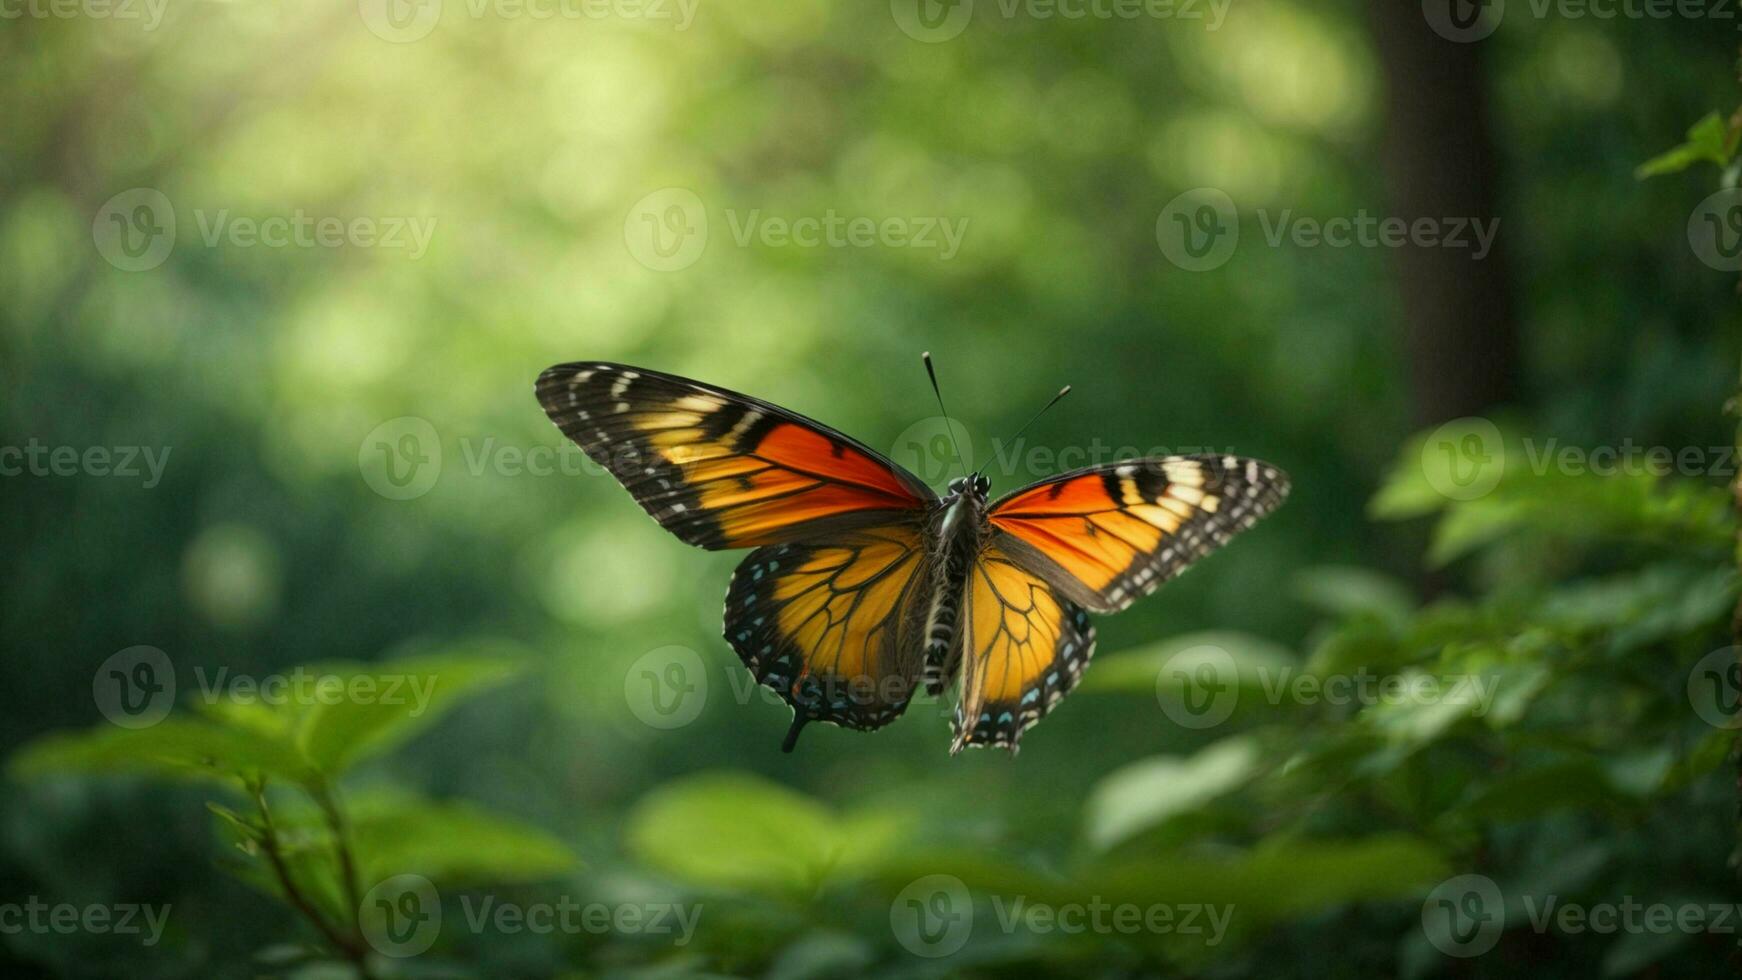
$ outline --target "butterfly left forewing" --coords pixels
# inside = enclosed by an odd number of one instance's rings
[[[1197,455],[1141,459],[1076,471],[1017,490],[993,503],[986,516],[996,542],[1074,601],[1096,612],[1120,611],[1216,549],[1280,505],[1289,491],[1288,475],[1264,461],[1236,456]]]
[[[923,483],[868,447],[822,424],[766,402],[697,381],[619,364],[579,362],[554,366],[541,374],[535,391],[548,416],[596,462],[605,467],[662,526],[690,544],[711,549],[745,548],[797,540],[825,531],[886,523],[924,510],[935,497]]]

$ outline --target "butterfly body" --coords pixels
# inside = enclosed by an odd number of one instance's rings
[[[1133,460],[1061,474],[991,501],[987,477],[977,473],[953,481],[943,497],[878,453],[835,430],[769,403],[700,382],[624,365],[581,362],[554,366],[542,374],[535,391],[557,426],[611,473],[662,526],[699,548],[754,548],[732,576],[725,603],[724,636],[754,676],[794,708],[784,748],[790,751],[804,725],[818,720],[858,730],[878,729],[903,714],[919,688],[936,695],[959,679],[951,752],[971,745],[1016,748],[1021,736],[1074,687],[1093,654],[1095,634],[1087,612],[1118,612],[1281,504],[1288,478],[1268,463],[1236,456],[1180,456]]]
[[[981,549],[985,530],[983,515],[988,499],[989,482],[977,474],[951,482],[947,495],[938,502],[930,533],[932,545],[928,550],[933,568],[926,581],[931,587],[924,633],[924,682],[928,695],[941,694],[959,659],[959,622],[968,574]]]

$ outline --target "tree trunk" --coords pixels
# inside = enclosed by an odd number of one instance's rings
[[[1369,17],[1387,88],[1383,153],[1393,214],[1410,222],[1422,217],[1444,223],[1449,220],[1496,222],[1495,154],[1489,134],[1480,55],[1490,40],[1452,41],[1435,31],[1416,0],[1369,0]],[[1462,416],[1484,414],[1518,397],[1518,336],[1503,257],[1504,228],[1494,224],[1493,248],[1481,257],[1467,229],[1468,248],[1412,243],[1395,250],[1415,423],[1422,428]],[[1468,12],[1470,0],[1432,0],[1450,12],[1455,5]]]

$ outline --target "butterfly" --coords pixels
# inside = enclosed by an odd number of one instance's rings
[[[577,362],[551,366],[536,381],[537,400],[559,429],[619,481],[660,525],[691,545],[710,550],[754,548],[732,575],[725,603],[724,636],[757,681],[777,692],[795,713],[781,749],[791,752],[804,725],[817,720],[859,730],[880,729],[902,714],[921,685],[933,696],[960,680],[950,753],[969,745],[1017,748],[1023,733],[1054,708],[1080,679],[1095,649],[1095,631],[1088,614],[1121,611],[1279,506],[1289,490],[1288,476],[1267,462],[1230,455],[1186,455],[1126,460],[1062,473],[989,501],[990,481],[979,471],[952,481],[941,498],[924,481],[855,439],[794,412],[718,386],[619,363]]]

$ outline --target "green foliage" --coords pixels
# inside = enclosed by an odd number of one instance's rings
[[[137,730],[105,724],[87,732],[47,736],[17,751],[10,768],[19,779],[41,779],[61,774],[139,774],[202,779],[240,792],[251,806],[241,811],[218,801],[207,802],[218,832],[241,858],[226,865],[240,880],[292,906],[363,977],[380,972],[358,927],[361,894],[374,884],[407,874],[452,887],[542,880],[566,873],[576,862],[567,845],[540,829],[466,803],[427,800],[402,792],[370,791],[342,807],[336,781],[362,761],[382,754],[406,741],[459,704],[523,674],[526,661],[493,649],[454,650],[373,664],[329,663],[298,670],[310,682],[293,696],[268,700],[230,690],[202,705],[201,715],[171,717]]]
[[[1367,927],[1394,932],[1407,960],[1425,962],[1419,908],[1428,890],[1455,873],[1489,873],[1512,896],[1591,896],[1598,873],[1569,878],[1569,867],[1595,866],[1611,887],[1636,888],[1656,874],[1652,824],[1696,819],[1729,737],[1692,717],[1684,680],[1691,662],[1720,643],[1739,585],[1719,546],[1735,529],[1721,490],[1649,476],[1543,473],[1523,464],[1471,500],[1423,492],[1422,437],[1408,446],[1372,506],[1383,516],[1436,518],[1434,563],[1479,562],[1497,584],[1473,598],[1447,595],[1421,607],[1384,575],[1344,567],[1303,572],[1296,591],[1332,617],[1303,654],[1235,632],[1197,633],[1100,658],[1078,697],[1186,699],[1193,683],[1220,685],[1241,703],[1194,753],[1157,755],[1121,766],[1100,779],[1081,807],[1081,837],[1062,864],[928,838],[916,811],[834,807],[749,775],[699,775],[656,790],[631,815],[625,838],[636,859],[689,888],[800,909],[813,900],[876,909],[914,881],[947,874],[965,885],[978,922],[995,921],[1015,896],[1032,905],[1225,903],[1236,910],[1226,946],[1211,950],[1175,935],[1141,937],[1139,958],[1186,968],[1239,955],[1262,935],[1304,927],[1322,913],[1386,907]],[[957,962],[1071,964],[1083,953],[1080,942],[975,938]],[[1602,940],[1594,955],[1612,970],[1642,970],[1678,947],[1628,936]],[[1561,553],[1602,570],[1602,555],[1622,548],[1647,560],[1592,576],[1569,564],[1542,565],[1528,542],[1563,538]],[[1508,916],[1508,937],[1534,928],[1521,913]],[[1701,842],[1721,858],[1732,845],[1722,837]],[[825,916],[809,923],[813,933],[845,925]],[[1536,864],[1522,868],[1512,852],[1527,845]]]
[[[1157,757],[1127,765],[1106,777],[1085,805],[1086,835],[1093,846],[1105,848],[1147,828],[1153,827],[1176,815],[1189,814],[1247,782],[1259,768],[1261,757],[1259,745],[1252,738],[1236,737],[1213,744],[1188,758]]]
[[[1680,172],[1698,163],[1709,162],[1721,169],[1727,168],[1735,154],[1739,138],[1742,134],[1728,125],[1720,114],[1713,112],[1702,118],[1689,129],[1684,143],[1651,159],[1636,169],[1635,176],[1640,179]]]
[[[97,936],[6,934],[0,964],[24,975],[338,978],[390,966],[356,961],[341,843],[360,883],[403,865],[440,883],[449,925],[432,951],[390,965],[422,976],[1199,976],[1592,974],[1711,975],[1732,937],[1539,933],[1513,908],[1501,947],[1467,962],[1433,950],[1422,933],[1422,900],[1441,875],[1481,872],[1507,892],[1585,901],[1733,895],[1731,732],[1690,710],[1689,670],[1723,645],[1734,585],[1725,497],[1694,478],[1561,474],[1542,444],[1712,446],[1730,441],[1718,408],[1734,389],[1735,283],[1688,252],[1689,187],[1736,178],[1736,132],[1713,116],[1641,174],[1688,168],[1681,179],[1636,182],[1634,166],[1734,88],[1735,35],[1699,18],[1506,17],[1477,47],[1500,195],[1504,313],[1519,333],[1498,483],[1485,498],[1448,499],[1451,457],[1399,445],[1439,398],[1404,369],[1417,286],[1391,247],[1307,248],[1268,239],[1275,222],[1388,218],[1387,73],[1363,4],[1237,3],[1215,27],[1165,3],[1173,18],[1042,17],[1017,3],[703,3],[685,28],[647,18],[540,19],[525,5],[367,3],[166,5],[160,30],[118,16],[23,16],[0,30],[8,107],[0,186],[0,349],[8,467],[14,446],[175,448],[158,487],[134,477],[4,476],[8,789],[0,795],[0,876],[14,897],[173,904],[163,943],[108,951]],[[873,736],[812,726],[795,756],[776,752],[787,711],[752,689],[719,634],[719,598],[735,559],[669,541],[597,467],[578,467],[527,391],[548,363],[600,356],[703,377],[814,415],[915,466],[937,430],[917,351],[936,352],[971,458],[992,458],[998,492],[1120,448],[1226,447],[1278,462],[1296,492],[1278,516],[1128,611],[1097,621],[1101,648],[1081,687],[1025,741],[1022,757],[944,756],[948,723],[927,703]],[[136,733],[89,726],[91,668],[120,645],[160,646],[181,673],[220,666],[260,677],[315,660],[348,677],[408,640],[483,634],[537,650],[540,683],[496,686],[505,665],[439,669],[470,700],[452,714],[361,702],[293,709],[218,699]],[[1227,941],[1000,928],[996,903],[1092,898],[1239,901]],[[702,902],[693,943],[629,933],[469,933],[460,903],[483,892],[500,901]],[[966,221],[962,250],[772,246],[744,223],[828,216]],[[918,958],[891,935],[892,900],[915,877],[949,870],[973,888],[975,937],[956,957]],[[675,643],[706,666],[707,709],[682,729],[651,728],[625,707],[624,680],[636,656]],[[1188,273],[1158,250],[1157,213],[1199,186],[1226,190],[1240,214],[1238,247],[1222,268]],[[430,248],[238,246],[218,229],[300,216],[433,222]],[[665,188],[693,191],[707,213],[707,248],[687,269],[651,269],[632,238]],[[158,190],[175,210],[175,245],[155,268],[135,272],[101,234],[131,188]],[[429,424],[435,482],[408,500],[359,460],[405,417]],[[1330,696],[1360,678],[1442,684],[1458,693],[1425,701]],[[968,14],[960,36],[928,44],[895,22],[906,12]],[[1207,683],[1231,692],[1232,711],[1208,728],[1178,723]],[[1015,445],[994,444],[1067,380],[1078,392]],[[380,37],[382,9],[395,24],[441,13],[428,35],[404,44]],[[288,880],[308,902],[304,930],[282,909]]]
[[[28,778],[60,771],[152,772],[248,783],[269,777],[312,786],[338,777],[362,761],[390,750],[440,718],[455,704],[513,678],[524,669],[524,662],[498,653],[457,651],[430,656],[405,658],[386,664],[329,663],[302,668],[302,674],[312,679],[303,695],[273,702],[258,698],[239,699],[233,690],[200,704],[201,715],[172,718],[141,730],[102,725],[83,733],[51,735],[21,749],[11,761],[15,773]]]
[[[649,795],[631,815],[627,840],[632,853],[646,864],[700,886],[770,895],[803,898],[829,883],[850,880],[880,863],[903,837],[903,821],[895,814],[880,812],[835,813],[821,803],[767,781],[742,775],[724,774],[677,782]]]
[[[394,661],[393,668],[404,681],[395,686],[404,687],[423,679],[430,684],[426,695],[391,697],[350,696],[316,703],[294,724],[296,746],[315,768],[330,774],[341,772],[367,758],[391,750],[440,718],[457,703],[513,678],[525,667],[514,657],[467,651]],[[379,665],[327,664],[310,668],[313,673],[332,678],[335,684],[351,687],[380,671]],[[390,676],[377,681],[384,686],[396,684]]]
[[[917,881],[944,875],[960,883],[979,921],[1005,923],[968,943],[960,963],[1073,965],[1099,940],[1030,935],[1014,909],[1206,907],[1232,910],[1215,943],[1168,930],[1135,936],[1123,954],[1133,964],[1198,969],[1325,916],[1368,907],[1407,951],[1424,941],[1410,909],[1451,873],[1486,872],[1521,894],[1580,893],[1553,870],[1600,846],[1607,881],[1648,880],[1653,821],[1690,819],[1726,752],[1729,732],[1689,722],[1688,666],[1719,643],[1740,588],[1723,549],[1735,527],[1722,490],[1648,474],[1569,473],[1533,464],[1528,446],[1506,445],[1500,474],[1483,493],[1449,495],[1424,435],[1408,444],[1370,506],[1383,519],[1433,518],[1432,564],[1470,563],[1492,584],[1474,596],[1445,595],[1422,606],[1390,577],[1353,567],[1305,569],[1292,591],[1328,618],[1301,652],[1237,631],[1192,632],[1101,658],[1076,697],[1118,712],[1135,698],[1186,711],[1209,685],[1232,699],[1225,716],[1209,719],[1201,746],[1131,761],[1101,776],[1080,804],[1077,834],[1048,862],[939,831],[916,800],[831,803],[746,772],[700,773],[646,793],[625,819],[624,854],[653,879],[718,909],[695,939],[703,956],[745,968],[774,956],[871,965],[885,954],[859,940],[823,950],[819,936],[861,936]],[[473,806],[365,785],[341,806],[338,779],[403,744],[458,705],[524,673],[523,656],[491,645],[387,661],[312,665],[307,699],[279,705],[227,695],[138,731],[111,726],[39,739],[12,757],[13,774],[31,780],[69,773],[135,773],[197,779],[241,790],[245,805],[210,803],[219,836],[233,847],[225,867],[247,884],[296,908],[349,971],[382,974],[354,914],[361,891],[401,874],[455,889],[553,880],[576,866],[568,845],[544,830]],[[1608,970],[1641,970],[1680,947],[1628,937],[1600,950]],[[1542,872],[1519,868],[1507,855],[1525,840]],[[309,964],[321,957],[301,947],[270,954]],[[1540,561],[1543,541],[1554,541],[1558,562]],[[1509,930],[1528,931],[1529,919],[1509,916]]]

